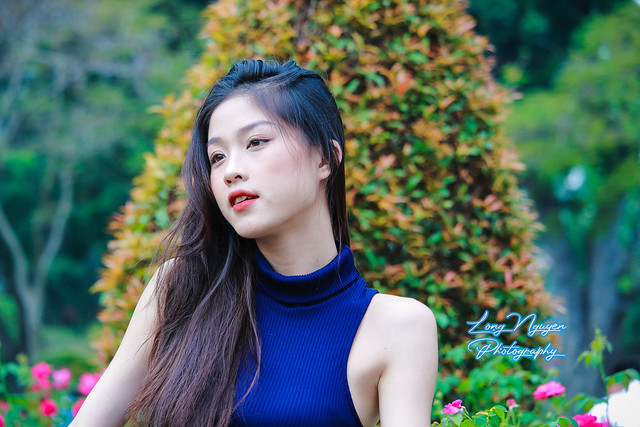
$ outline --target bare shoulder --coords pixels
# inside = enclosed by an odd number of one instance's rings
[[[176,260],[176,258],[170,258],[162,263],[158,268],[155,273],[154,273],[151,281],[155,281],[158,280],[159,276],[160,276],[164,277],[172,268]]]
[[[431,309],[419,300],[407,297],[378,293],[373,299],[371,305],[372,311],[371,320],[372,326],[376,332],[376,339],[381,345],[380,361],[384,367],[417,354],[429,354],[437,360],[438,338],[436,319]]]
[[[436,322],[434,314],[429,307],[420,301],[413,298],[399,296],[388,294],[377,293],[372,302],[375,319],[379,326],[387,325],[387,329],[392,329],[394,337],[400,334],[404,335],[419,332],[423,332],[427,329],[436,330]]]

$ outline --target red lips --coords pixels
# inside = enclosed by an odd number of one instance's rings
[[[241,212],[246,209],[255,202],[258,196],[245,190],[234,190],[229,194],[228,199],[231,206],[234,212]],[[236,199],[243,196],[247,197],[242,201],[238,203],[234,203]]]

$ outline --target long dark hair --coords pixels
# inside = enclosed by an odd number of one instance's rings
[[[300,67],[293,61],[244,60],[233,65],[227,75],[213,85],[197,114],[191,140],[181,172],[187,195],[185,208],[162,241],[158,249],[166,245],[164,251],[156,251],[152,264],[162,266],[162,279],[158,280],[155,297],[158,302],[158,323],[154,333],[147,372],[142,385],[128,409],[126,421],[136,424],[159,426],[228,426],[235,408],[234,403],[238,370],[243,358],[252,356],[259,366],[260,347],[253,303],[253,258],[256,240],[240,237],[225,219],[216,203],[209,184],[210,166],[206,148],[209,123],[212,112],[224,101],[234,95],[248,95],[270,117],[302,132],[309,146],[320,148],[332,171],[326,183],[326,194],[332,222],[333,236],[338,245],[349,244],[345,191],[344,155],[339,159],[331,141],[337,141],[345,153],[343,124],[334,98],[320,75]],[[252,388],[259,375],[259,368],[253,380]]]

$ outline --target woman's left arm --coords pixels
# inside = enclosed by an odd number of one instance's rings
[[[394,305],[393,312],[387,312],[385,330],[380,336],[384,339],[384,366],[378,385],[378,392],[381,427],[424,427],[429,426],[438,368],[437,324],[432,311],[422,303],[412,298],[401,298],[401,303]]]

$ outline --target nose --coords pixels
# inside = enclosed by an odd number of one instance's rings
[[[238,174],[231,178],[232,174],[228,177],[225,176],[225,182],[228,184],[232,184],[234,181],[243,180],[243,176],[239,174]]]
[[[227,185],[229,185],[236,181],[241,180],[246,180],[246,172],[239,166],[239,162],[236,155],[235,160],[230,157],[226,159],[226,167],[224,175],[224,180]]]

